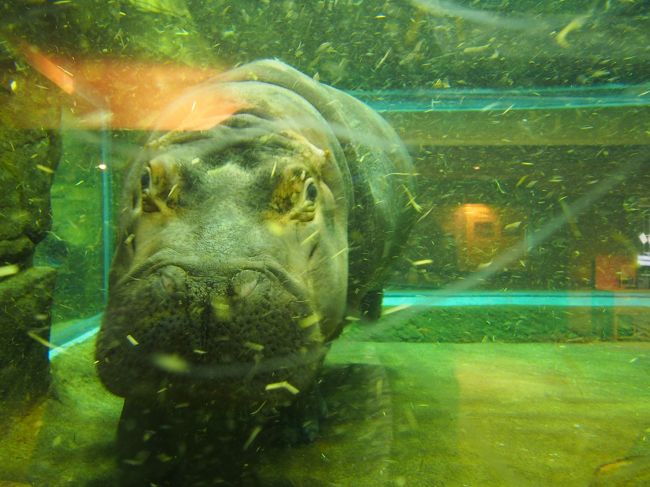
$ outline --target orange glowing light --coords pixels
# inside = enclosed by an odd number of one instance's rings
[[[66,93],[75,98],[69,109],[77,124],[85,128],[107,127],[117,129],[160,130],[206,130],[231,116],[240,108],[238,102],[220,92],[217,85],[205,85],[198,89],[191,103],[177,102],[182,94],[219,74],[219,70],[169,64],[158,64],[114,59],[86,60],[61,59],[43,53],[33,46],[23,46],[21,51],[31,66]]]

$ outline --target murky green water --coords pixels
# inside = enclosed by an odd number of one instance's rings
[[[650,6],[645,2],[346,1],[96,0],[0,2],[0,77],[0,389],[0,485],[198,485],[589,486],[647,485],[650,481],[650,214],[648,145],[650,141]],[[317,289],[288,302],[270,297],[252,321],[260,330],[231,336],[210,326],[233,322],[234,296],[256,296],[267,280],[256,277],[237,288],[214,270],[238,249],[253,248],[248,233],[223,241],[224,219],[252,207],[262,223],[292,207],[260,231],[260,240],[299,235],[311,223],[325,193],[321,186],[291,196],[295,184],[333,177],[325,162],[275,190],[265,186],[285,169],[280,158],[225,215],[177,236],[197,243],[176,252],[172,265],[197,257],[205,309],[182,297],[169,308],[137,306],[178,286],[170,273],[130,301],[108,284],[113,251],[129,247],[134,255],[156,247],[144,238],[164,230],[199,198],[217,202],[281,149],[301,147],[294,159],[343,157],[316,141],[329,129],[351,166],[375,168],[349,173],[348,194],[331,184],[335,204],[321,215],[329,223],[281,249],[271,283]],[[316,256],[330,245],[320,237],[337,229],[334,218],[348,206],[355,215],[344,248],[333,247],[317,267],[324,268],[377,242],[397,240],[406,227],[393,226],[390,215],[406,214],[414,222],[402,251],[391,257],[389,244],[352,266],[354,272],[391,263],[385,275],[382,317],[376,321],[359,320],[358,308],[341,311],[347,325],[335,341],[312,385],[298,392],[285,362],[268,352],[284,340],[267,331],[275,310],[311,302],[294,324],[325,338],[326,319],[318,305],[332,295],[377,290],[344,278],[339,288],[310,277],[312,263],[296,264],[306,244]],[[273,57],[366,103],[394,128],[414,162],[405,174],[389,166],[398,156],[385,133],[334,118],[348,109],[326,99],[321,106],[294,81],[288,89],[316,106],[327,122],[314,127],[301,118],[287,129],[276,122],[295,105],[272,113],[273,97],[252,108],[234,98],[194,99],[179,109],[180,95],[238,65]],[[156,383],[134,363],[126,371],[156,389],[153,395],[126,394],[130,409],[98,379],[94,348],[109,297],[114,316],[172,329],[175,308],[188,308],[183,332],[147,359],[169,377]],[[176,152],[172,167],[149,164],[134,198],[124,180],[156,128],[178,133],[188,148],[199,136],[219,140],[214,124],[237,128],[236,110],[271,120],[265,127],[288,140],[279,145],[270,135],[247,135],[223,151],[241,170],[229,185],[219,185],[225,158],[204,173],[222,193],[194,192],[203,183],[187,175],[205,161]],[[246,349],[239,356],[210,363],[209,339],[197,339],[197,330]],[[250,389],[253,376],[268,367],[274,378],[255,400],[225,399]],[[241,368],[230,391],[202,395],[216,379],[239,364]],[[135,327],[120,338],[132,347],[148,347],[143,329]],[[131,211],[158,219],[147,227],[118,223]],[[305,344],[295,352],[306,370],[318,355]],[[249,273],[270,261],[245,255]],[[385,166],[372,162],[374,151],[390,154]],[[370,196],[358,192],[368,179],[375,181]],[[187,357],[180,342],[196,339]],[[148,281],[150,274],[132,272],[130,279]],[[268,142],[259,152],[247,137]],[[269,83],[254,76],[240,85]],[[214,223],[214,239],[200,239]],[[317,208],[293,207],[299,199]],[[277,228],[298,221],[289,233]]]

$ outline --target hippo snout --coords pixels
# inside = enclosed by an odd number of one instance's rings
[[[237,299],[245,299],[251,295],[257,286],[258,282],[266,279],[260,271],[246,270],[234,272],[231,278],[223,278],[222,292]],[[181,298],[185,292],[187,280],[192,278],[185,269],[176,265],[168,265],[159,268],[156,272],[159,289],[162,295]],[[213,287],[219,279],[213,279]]]
[[[220,273],[211,269],[207,277],[204,269],[188,267],[190,271],[178,265],[171,264],[157,267],[153,273],[159,297],[163,301],[169,298],[182,300],[189,295],[188,282],[195,288],[202,286],[206,288],[205,295],[213,300],[222,297],[227,300],[240,303],[245,301],[247,306],[254,305],[257,300],[259,306],[270,305],[264,300],[273,299],[288,299],[300,302],[305,302],[304,291],[299,284],[282,271],[274,267],[267,267],[261,266],[257,269],[242,269],[235,267],[230,271],[225,270]]]
[[[256,389],[263,392],[266,384],[289,378],[299,387],[304,373],[313,368],[309,363],[320,356],[323,343],[318,315],[281,270],[264,266],[254,269],[235,267],[218,272],[205,263],[204,268],[179,264],[159,264],[139,279],[125,280],[112,296],[114,301],[108,309],[105,319],[111,323],[111,328],[103,328],[100,340],[104,381],[117,393],[129,395],[124,389],[140,383],[157,384],[175,382],[177,390],[182,382],[210,379],[210,388],[217,394],[239,390],[236,384],[257,383],[256,387],[247,387],[248,392]],[[292,369],[305,368],[299,381]]]

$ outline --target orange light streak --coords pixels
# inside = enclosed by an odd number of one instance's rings
[[[237,111],[239,104],[234,100],[220,93],[218,85],[205,85],[196,90],[196,95],[190,103],[178,102],[181,95],[219,74],[218,70],[171,64],[158,64],[116,59],[82,60],[61,59],[43,53],[33,46],[23,46],[21,52],[31,66],[67,94],[73,97],[68,108],[76,124],[84,128],[100,128],[148,130],[203,130],[208,129],[228,118]]]

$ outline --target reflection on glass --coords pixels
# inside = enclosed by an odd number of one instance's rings
[[[647,485],[650,478],[649,416],[650,264],[650,81],[647,70],[650,21],[644,1],[503,2],[403,0],[398,2],[206,0],[2,1],[0,38],[0,408],[0,485],[153,485]],[[269,97],[264,103],[248,103],[247,90],[266,82],[281,86],[284,79],[249,78],[231,93],[215,89],[210,80],[232,76],[232,69],[260,59],[277,59],[306,74],[308,82],[290,84],[296,98]],[[168,231],[179,211],[195,212],[162,255],[193,263],[189,278],[168,261],[149,273],[137,268],[121,289],[141,291],[118,295],[108,277],[117,248],[141,255],[158,250],[148,237]],[[128,316],[116,341],[139,357],[119,370],[124,389],[148,389],[154,393],[112,395],[98,379],[95,346],[101,324]],[[399,153],[387,132],[377,134],[365,120],[343,123],[350,107],[316,88],[320,82],[354,96],[386,119],[407,147],[415,167],[393,167]],[[284,254],[291,272],[262,262],[236,268],[228,279],[214,270],[231,253],[291,236],[301,243]],[[313,182],[332,178],[342,153],[358,170],[330,185],[336,205],[313,218],[327,189]],[[333,225],[300,234],[312,222],[348,207],[356,215],[337,239],[326,240]],[[268,226],[236,234],[230,216],[257,211]],[[337,292],[351,304],[324,333],[327,298]],[[310,339],[289,354],[281,331],[288,324]],[[224,399],[244,395],[261,375],[261,396],[239,408]],[[326,136],[318,116],[292,116],[317,91],[316,113],[329,122]],[[323,277],[335,274],[346,258],[356,279],[337,284]],[[320,289],[296,303],[296,281]],[[147,227],[123,223],[132,211],[155,222]],[[404,214],[415,222],[402,249],[394,255],[391,243],[407,237]],[[314,374],[313,385],[292,379],[291,368]],[[154,382],[140,365],[148,362],[167,382]],[[314,172],[294,170],[308,158],[321,161]],[[256,314],[235,299],[265,301]],[[155,477],[124,475],[151,464]],[[312,268],[301,260],[303,254],[323,259]],[[213,201],[213,212],[199,211],[197,201]],[[151,304],[161,295],[169,298],[164,309]],[[340,154],[322,141],[341,140]],[[379,164],[374,156],[397,150]],[[332,339],[316,352],[309,346]],[[298,221],[290,236],[282,229]]]

